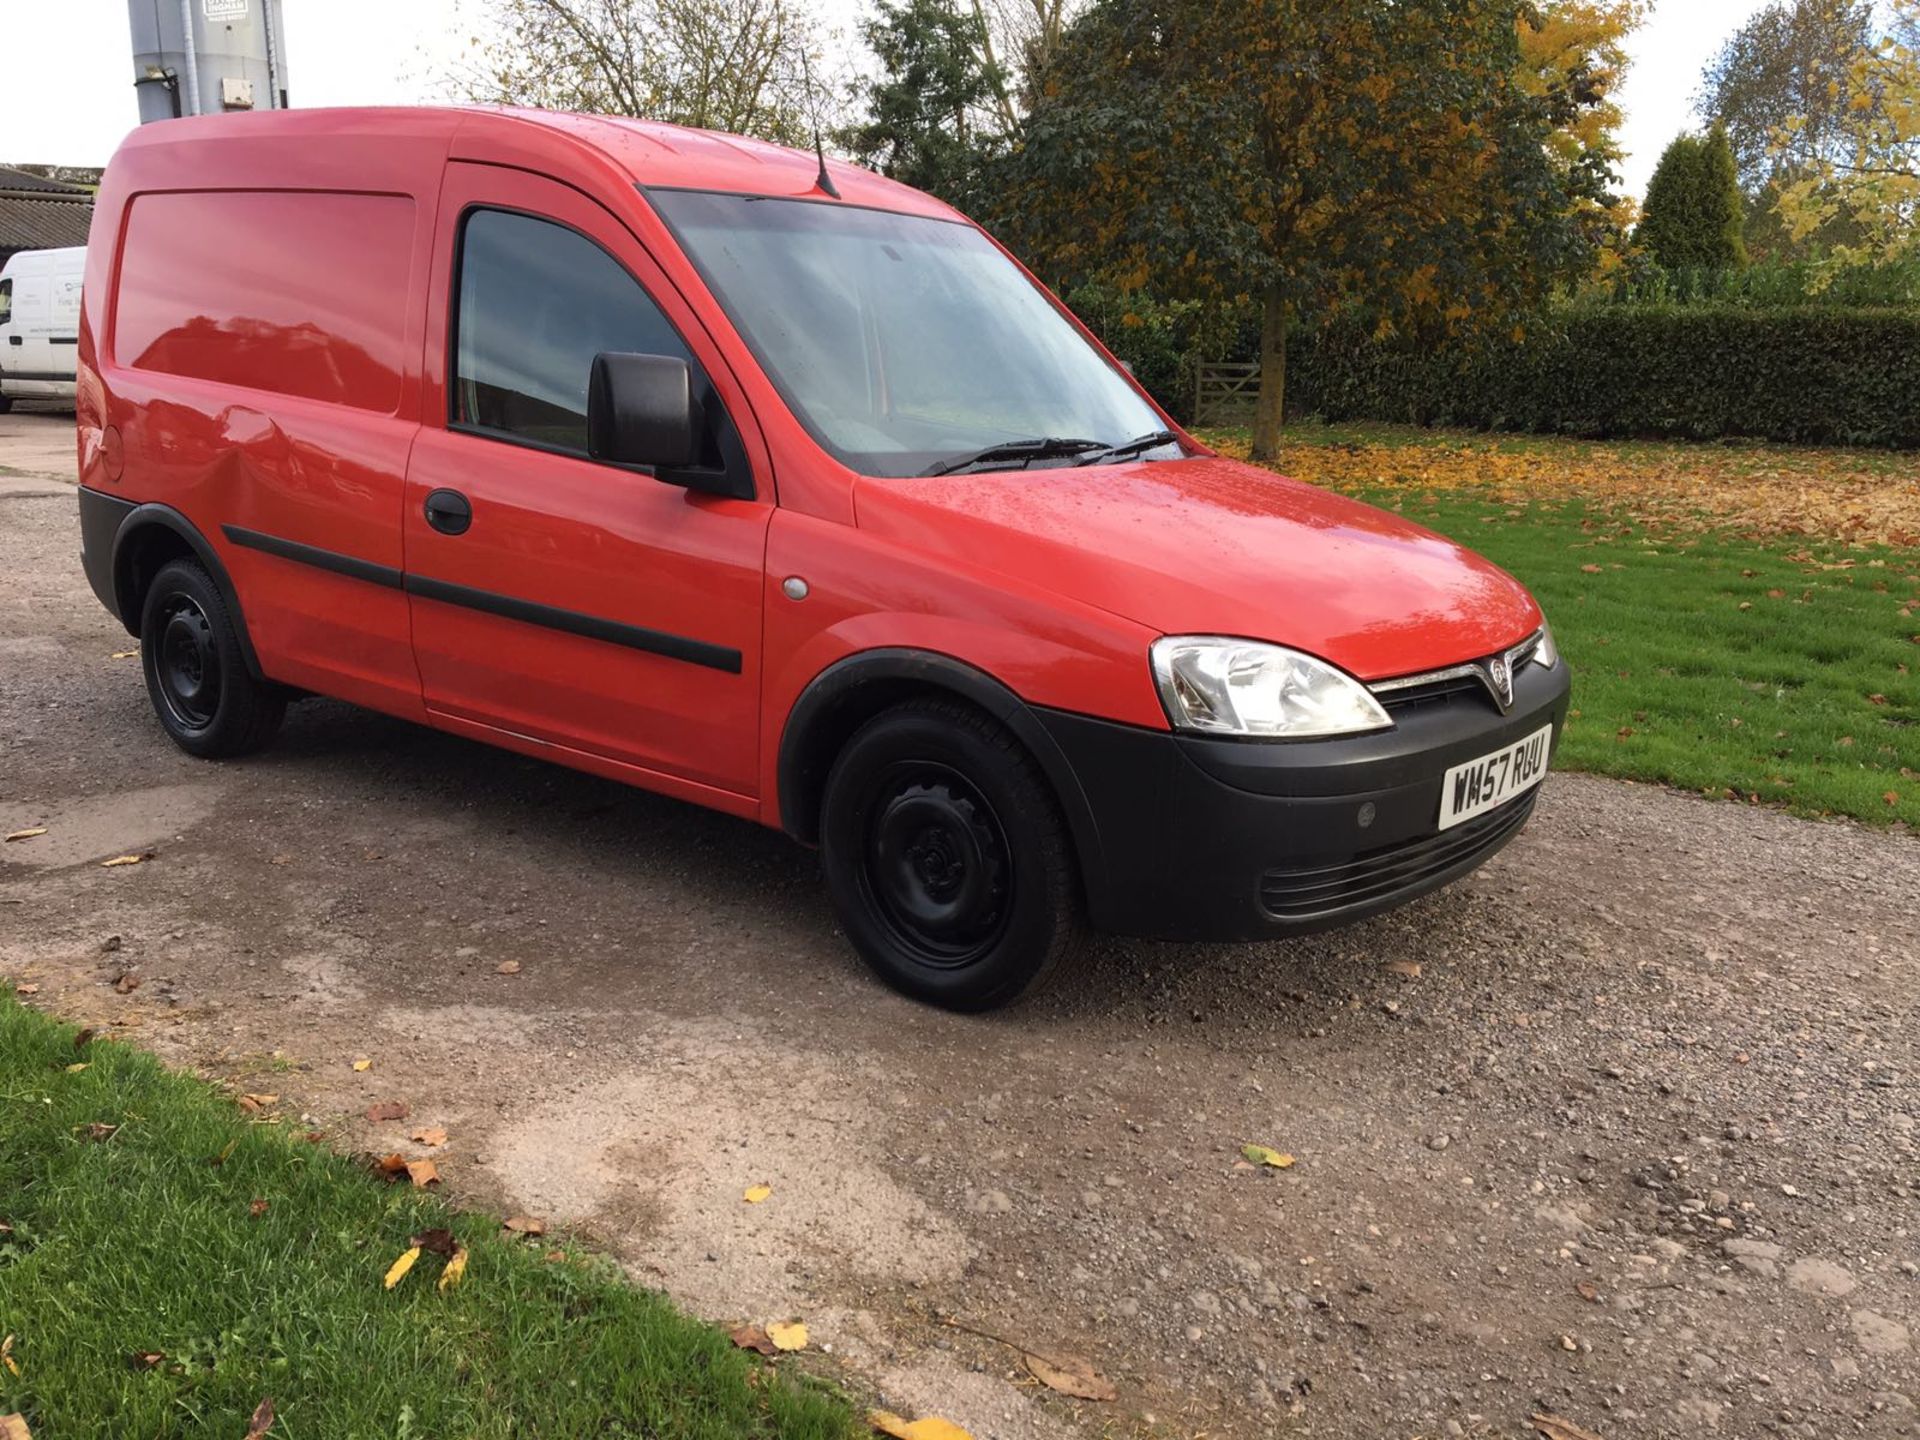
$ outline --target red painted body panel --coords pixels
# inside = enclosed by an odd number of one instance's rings
[[[447,428],[445,345],[436,347],[426,392],[428,416],[409,471],[403,526],[406,571],[641,628],[670,632],[740,651],[741,671],[730,673],[433,600],[412,596],[413,642],[429,711],[483,723],[746,797],[754,797],[758,780],[761,596],[766,528],[773,510],[771,472],[756,435],[747,447],[761,477],[761,498],[745,501],[700,495],[633,473]],[[601,244],[661,305],[748,429],[752,422],[716,348],[648,254],[605,208],[576,190],[518,169],[457,162],[448,166],[436,243],[436,271],[451,275],[461,216],[476,206],[518,210],[563,224]],[[458,537],[436,532],[424,520],[425,496],[440,487],[457,489],[473,502],[473,525]],[[451,290],[443,285],[429,304],[429,333],[447,335]]]
[[[1238,633],[1296,645],[1371,679],[1451,663],[1511,644],[1540,621],[1520,586],[1464,550],[1394,517],[1214,456],[1179,462],[898,481],[860,479],[823,452],[786,406],[644,197],[644,187],[684,186],[816,199],[816,157],[750,141],[619,120],[491,110],[269,112],[173,122],[136,131],[112,162],[97,202],[83,304],[79,422],[81,482],[127,499],[173,506],[210,541],[233,578],[263,671],[273,678],[777,824],[778,753],[786,718],[809,683],[837,661],[870,648],[920,648],[971,663],[1032,704],[1164,731],[1146,652],[1162,632]],[[476,202],[521,209],[583,231],[619,260],[668,314],[719,391],[750,458],[756,498],[719,500],[583,460],[448,428],[449,313],[458,218]],[[738,674],[412,595],[400,579],[424,577],[739,651]],[[830,166],[844,202],[956,220],[940,202],[853,167]],[[231,543],[229,525],[384,568],[382,585]],[[423,523],[425,493],[443,485],[471,498],[475,525],[453,539]],[[804,601],[782,593],[789,575],[808,581]]]
[[[1012,576],[1045,575],[1056,594],[1126,616],[1157,634],[1234,634],[1286,643],[1330,660],[1363,679],[1380,679],[1477,658],[1518,642],[1541,624],[1539,610],[1522,586],[1474,553],[1392,514],[1231,459],[1204,458],[1146,464],[899,480],[864,478],[857,483],[857,510],[862,531],[941,556],[987,557],[994,568]]]
[[[294,147],[267,127],[232,127],[220,119],[186,120],[135,132],[119,152],[97,200],[83,297],[80,360],[89,377],[78,408],[81,478],[130,500],[165,502],[209,539],[238,589],[256,649],[272,678],[415,719],[423,716],[403,594],[229,544],[223,526],[262,531],[397,569],[401,562],[399,522],[407,459],[418,425],[420,354],[433,216],[450,125],[446,117],[351,112],[335,118],[334,143]],[[343,231],[342,214],[364,221],[377,212],[373,233]],[[305,389],[354,399],[358,404],[325,403],[297,393]],[[222,330],[236,338],[224,356],[206,337]],[[108,477],[107,455],[120,456],[118,479]]]

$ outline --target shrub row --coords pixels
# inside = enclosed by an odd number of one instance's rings
[[[1299,343],[1290,364],[1289,410],[1336,421],[1360,419],[1611,438],[1759,438],[1795,443],[1920,448],[1920,311],[1613,305],[1560,311],[1522,338],[1422,348],[1373,340],[1334,328]]]

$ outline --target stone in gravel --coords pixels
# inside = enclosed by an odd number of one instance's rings
[[[1543,1205],[1536,1208],[1535,1213],[1537,1218],[1570,1235],[1576,1235],[1587,1229],[1587,1222],[1571,1207],[1552,1205]]]
[[[1003,1214],[1012,1211],[1012,1201],[1002,1190],[985,1190],[973,1197],[969,1206],[974,1212],[982,1214]]]
[[[1768,1278],[1778,1276],[1778,1263],[1784,1252],[1778,1244],[1744,1238],[1733,1238],[1722,1242],[1722,1251],[1743,1268]]]
[[[1911,1333],[1907,1326],[1870,1310],[1855,1310],[1850,1317],[1850,1325],[1856,1340],[1862,1349],[1873,1355],[1889,1356],[1905,1352],[1911,1347]]]
[[[1190,1303],[1193,1309],[1204,1314],[1212,1315],[1220,1313],[1220,1302],[1217,1296],[1210,1291],[1197,1289],[1190,1297]]]
[[[1833,1261],[1815,1258],[1805,1258],[1794,1262],[1786,1270],[1787,1282],[1791,1287],[1804,1293],[1840,1299],[1857,1289],[1855,1280],[1847,1268]]]
[[[1428,1148],[1437,1152],[1446,1150],[1451,1142],[1451,1136],[1443,1133],[1430,1136],[1426,1142]]]
[[[1685,1430],[1714,1429],[1718,1427],[1723,1407],[1720,1403],[1697,1397],[1689,1397],[1678,1402],[1674,1408],[1674,1415]]]

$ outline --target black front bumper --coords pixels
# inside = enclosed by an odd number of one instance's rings
[[[1538,788],[1445,832],[1437,829],[1445,770],[1519,740],[1552,721],[1556,748],[1568,707],[1570,681],[1565,660],[1551,669],[1529,664],[1516,679],[1513,708],[1503,715],[1483,691],[1463,691],[1394,711],[1395,728],[1370,735],[1299,742],[1217,740],[1142,729],[1060,711],[1035,712],[1073,770],[1087,808],[1095,843],[1081,845],[1090,918],[1098,928],[1114,933],[1166,939],[1247,940],[1326,930],[1395,907],[1469,872],[1517,834],[1532,810]]]

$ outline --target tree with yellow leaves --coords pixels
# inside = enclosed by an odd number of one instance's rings
[[[1263,377],[1253,444],[1258,459],[1277,454],[1283,413],[1288,333],[1296,324],[1358,314],[1381,335],[1484,324],[1514,327],[1563,282],[1587,275],[1595,261],[1614,157],[1606,106],[1634,6],[1593,0],[1247,0],[1102,0],[1069,30],[1045,78],[991,219],[1058,285],[1105,280],[1126,291],[1261,307]]]
[[[1546,142],[1550,156],[1561,167],[1575,222],[1593,238],[1596,264],[1594,278],[1603,280],[1620,268],[1630,247],[1629,234],[1639,215],[1632,198],[1611,192],[1623,155],[1617,135],[1624,116],[1615,97],[1630,65],[1626,42],[1650,12],[1646,0],[1561,0],[1541,6],[1521,8],[1517,20],[1522,65],[1518,77],[1523,91],[1550,107],[1555,124]]]
[[[1799,177],[1780,192],[1779,210],[1795,238],[1803,238],[1839,221],[1849,222],[1850,239],[1834,246],[1822,270],[1828,276],[1841,267],[1920,262],[1920,0],[1890,0],[1889,32],[1855,56],[1841,91],[1849,121],[1844,144],[1821,151],[1805,144],[1810,117],[1792,116],[1775,136],[1778,152],[1799,158]]]

